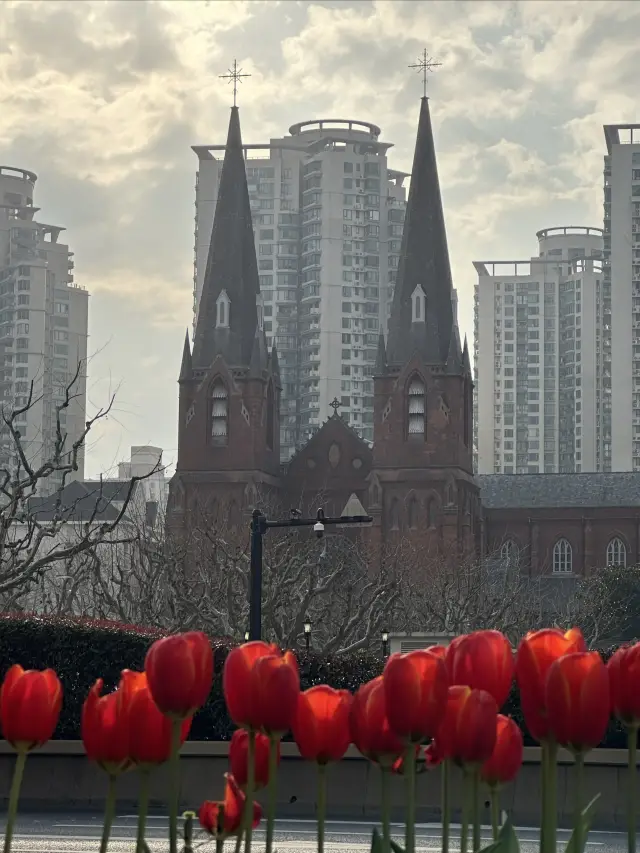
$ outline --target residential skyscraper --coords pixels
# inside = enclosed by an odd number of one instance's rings
[[[607,151],[604,160],[604,287],[603,297],[607,310],[607,379],[610,403],[603,425],[610,449],[610,467],[604,470],[623,471],[640,471],[640,124],[620,124],[604,126]]]
[[[330,403],[337,397],[341,415],[367,442],[373,439],[373,375],[379,331],[386,328],[399,261],[406,197],[403,181],[409,175],[390,168],[386,156],[391,143],[380,141],[380,128],[366,121],[321,119],[291,125],[289,135],[263,143],[243,144],[267,344],[277,346],[282,393],[280,431],[281,459],[286,462],[330,414]],[[194,330],[196,326],[218,194],[225,144],[193,146],[199,160],[196,188],[194,275]]]
[[[603,429],[603,414],[610,406],[608,392],[603,380],[610,375],[606,357],[609,345],[603,334],[608,322],[604,294],[602,229],[589,227],[557,227],[538,231],[539,255],[527,261],[475,261],[478,277],[474,298],[474,348],[475,374],[474,423],[477,473],[517,474],[596,471],[606,470],[607,437]]]
[[[16,424],[21,434],[24,449],[31,466],[36,467],[51,458],[56,440],[56,408],[65,398],[66,391],[80,367],[79,376],[72,389],[73,399],[68,409],[60,413],[61,428],[66,437],[64,447],[70,449],[85,427],[88,293],[74,283],[74,261],[68,245],[59,241],[63,226],[45,224],[35,218],[40,209],[33,205],[37,175],[24,169],[0,165],[0,381],[2,401],[5,410],[26,405],[31,392],[31,407],[17,418]],[[15,444],[7,432],[0,429],[0,467],[12,465]],[[54,475],[43,481],[41,493],[55,490],[61,481]],[[84,448],[78,453],[78,471],[69,479],[82,479],[84,472]]]

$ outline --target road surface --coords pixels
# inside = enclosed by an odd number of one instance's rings
[[[102,815],[73,812],[50,814],[22,814],[19,818],[12,848],[15,853],[96,853],[102,826]],[[328,821],[326,825],[325,853],[369,852],[373,822],[369,821]],[[275,849],[289,853],[313,853],[315,849],[315,822],[311,820],[282,820],[277,823]],[[109,850],[115,853],[122,851],[132,852],[135,839],[136,817],[132,814],[122,814],[115,818]],[[587,844],[587,853],[626,853],[626,834],[619,832],[591,832]],[[167,816],[150,816],[148,824],[147,840],[151,853],[159,853],[167,850]],[[436,824],[419,824],[416,828],[416,848],[423,853],[440,853],[440,826]],[[538,830],[522,827],[517,829],[523,853],[538,853]],[[254,834],[256,853],[264,850],[264,823]],[[459,853],[458,826],[453,826],[450,853]],[[402,844],[403,828],[401,824],[393,824],[393,835]],[[570,833],[559,830],[559,847],[563,850]],[[490,841],[489,827],[483,827],[483,846]],[[207,838],[197,833],[196,845]],[[226,851],[233,852],[232,841],[226,844]],[[0,832],[4,830],[3,819],[0,823]],[[203,849],[213,851],[214,844]]]

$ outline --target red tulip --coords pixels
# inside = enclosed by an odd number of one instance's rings
[[[549,669],[553,663],[564,655],[587,651],[580,629],[574,628],[564,634],[559,629],[545,629],[527,634],[521,642],[516,657],[516,674],[520,695],[521,705],[527,727],[532,736],[538,741],[545,740],[549,734],[546,704],[546,680]]]
[[[546,703],[549,730],[559,744],[579,753],[598,746],[604,737],[611,712],[609,680],[607,669],[598,652],[582,652],[567,655],[555,661],[549,669],[546,681]]]
[[[222,840],[233,835],[237,835],[241,829],[244,806],[246,798],[232,774],[225,774],[226,782],[224,801],[206,801],[201,805],[198,816],[200,824],[204,830]],[[261,806],[257,802],[253,802],[253,828],[258,827],[262,814]]]
[[[435,655],[445,661],[447,651],[447,647],[442,645],[434,645],[426,648],[425,650]]]
[[[168,760],[171,754],[172,728],[172,720],[160,711],[154,701],[146,679],[140,684],[132,696],[129,710],[129,755],[134,762],[141,765],[155,765],[163,763]],[[183,744],[189,732],[191,721],[191,716],[182,721],[180,743]]]
[[[621,647],[610,658],[607,665],[608,670],[613,714],[628,726],[637,726],[640,722],[640,642],[632,646]]]
[[[223,690],[229,715],[237,726],[281,734],[290,728],[297,710],[299,691],[299,680],[295,656],[289,651],[284,656],[276,646],[257,641],[253,641],[233,649],[226,659],[223,672]]]
[[[505,703],[510,693],[514,674],[514,658],[511,645],[507,639],[501,632],[493,630],[486,630],[475,632],[462,637],[455,648],[450,665],[450,683],[483,690],[491,694],[500,708]]]
[[[436,753],[440,759],[451,758],[461,765],[469,764],[478,765],[490,758],[496,743],[496,723],[498,710],[495,698],[485,691],[457,685],[449,688],[447,708],[444,720],[435,738]]]
[[[404,765],[406,756],[402,755],[394,762],[391,769],[394,774],[400,775],[404,775],[405,769]],[[415,746],[416,772],[418,773],[426,771],[425,761],[420,761],[420,754],[422,750],[421,745],[417,744]]]
[[[384,766],[391,767],[397,758],[403,754],[405,743],[391,730],[386,713],[386,703],[383,677],[379,676],[358,689],[353,700],[350,717],[351,739],[361,753],[367,758]]]
[[[326,685],[319,685],[299,694],[296,716],[293,725],[293,735],[302,757],[323,765],[331,761],[338,761],[343,757],[351,741],[350,714],[353,699],[347,690],[336,690]]]
[[[126,670],[122,674],[118,689],[102,697],[103,679],[98,679],[91,689],[83,705],[81,720],[81,732],[85,750],[89,759],[95,761],[110,774],[114,775],[129,768],[132,764],[129,749],[130,738],[129,723],[131,701],[136,691],[146,685],[146,675]]]
[[[384,668],[383,681],[386,704],[386,714],[392,731],[400,737],[414,743],[419,743],[435,735],[443,719],[447,702],[448,680],[443,660],[429,651],[419,650],[402,655],[394,654],[390,656]]]
[[[492,756],[482,765],[480,773],[482,780],[490,786],[494,786],[511,781],[515,778],[522,764],[523,754],[523,737],[520,729],[513,719],[499,714],[497,718],[496,741]]]
[[[0,716],[4,738],[16,749],[27,751],[43,744],[52,737],[57,724],[62,704],[62,686],[55,672],[51,668],[43,671],[27,670],[16,664],[7,671],[0,693]]]
[[[437,739],[433,739],[431,743],[425,750],[425,763],[428,768],[434,768],[440,765],[445,759],[450,758],[450,756],[445,755],[443,751],[440,747]]]
[[[236,729],[233,734],[229,749],[229,758],[231,774],[243,790],[246,786],[248,779],[248,747],[249,733],[243,729]],[[255,741],[254,785],[255,791],[267,786],[269,779],[269,748],[270,744],[269,737],[261,733],[257,733]],[[278,741],[277,748],[277,761],[280,762],[280,745]]]
[[[450,642],[445,651],[444,660],[448,675],[449,685],[453,684],[454,664],[457,648],[467,635],[458,635]]]
[[[200,632],[190,632],[164,638],[153,643],[146,656],[145,667],[150,691],[156,704],[162,713],[175,718],[184,719],[191,716],[205,704],[211,690],[213,675],[213,654],[211,645],[206,635]]]

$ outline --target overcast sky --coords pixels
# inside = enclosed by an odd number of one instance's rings
[[[535,230],[561,224],[601,225],[603,123],[640,121],[640,2],[581,2],[387,2],[296,2],[289,0],[146,2],[139,0],[11,2],[0,2],[0,162],[37,172],[36,202],[46,222],[63,225],[76,261],[76,281],[90,291],[89,409],[101,405],[117,389],[115,413],[91,438],[86,473],[110,472],[132,444],[152,443],[164,447],[167,463],[176,456],[177,377],[185,327],[191,323],[196,159],[190,145],[224,142],[231,92],[219,77],[235,58],[252,77],[242,85],[239,100],[244,140],[251,143],[282,135],[292,122],[321,117],[351,117],[380,124],[383,139],[393,143],[389,163],[398,169],[410,170],[421,90],[420,78],[407,69],[424,48],[444,65],[428,81],[454,279],[459,294],[461,328],[472,337],[474,260],[527,258],[536,252]]]

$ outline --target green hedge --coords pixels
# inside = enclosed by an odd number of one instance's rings
[[[164,633],[157,629],[80,619],[56,619],[19,615],[0,615],[0,661],[4,662],[0,674],[2,678],[11,664],[18,663],[25,668],[53,668],[61,679],[64,690],[64,705],[55,737],[59,739],[78,739],[81,705],[96,678],[103,677],[107,692],[116,686],[123,668],[142,670],[146,652],[152,642]],[[303,690],[321,682],[353,692],[363,683],[380,674],[382,667],[381,656],[361,653],[334,657],[300,653],[299,662]],[[234,728],[228,717],[222,693],[221,676],[223,664],[234,641],[214,638],[215,674],[214,684],[208,703],[194,718],[190,736],[191,740],[228,740]],[[517,688],[514,687],[504,712],[512,715],[522,727],[528,744],[534,743],[527,735],[519,704]],[[619,724],[612,722],[603,746],[624,748],[627,738]],[[614,649],[600,650],[606,661]]]

